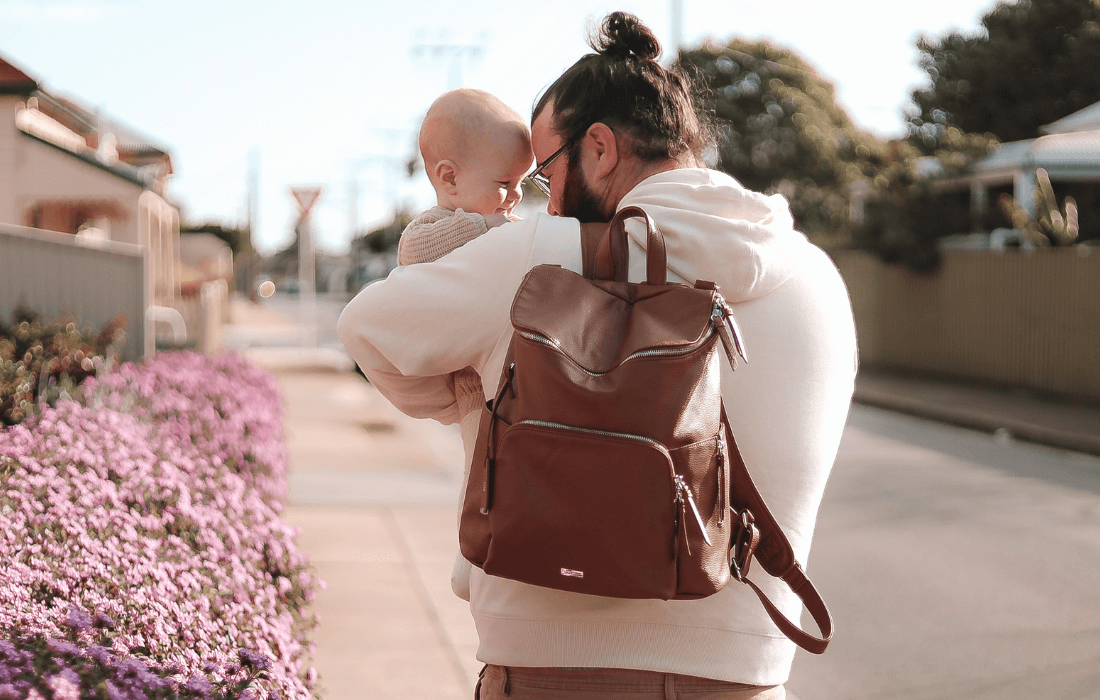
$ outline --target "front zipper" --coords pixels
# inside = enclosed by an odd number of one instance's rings
[[[634,434],[579,427],[547,421],[528,419],[516,423],[513,427],[521,425],[530,425],[600,436],[627,439],[646,444],[658,450],[671,460],[671,456],[666,446],[657,440]]]
[[[653,348],[634,352],[619,363],[618,368],[634,359],[661,356],[677,356],[689,354],[699,349],[716,331],[713,322],[704,336],[689,346],[662,348]],[[605,372],[593,372],[583,366],[562,350],[559,343],[541,334],[529,331],[516,330],[518,334],[525,339],[542,344],[555,349],[568,359],[580,370],[592,377],[600,377],[609,374],[612,370]]]

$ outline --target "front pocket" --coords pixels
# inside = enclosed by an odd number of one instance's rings
[[[675,474],[668,450],[649,438],[526,420],[509,427],[501,439],[494,472],[494,502],[489,514],[492,537],[484,567],[486,573],[541,586],[587,594],[627,598],[672,598],[676,592],[677,577],[674,549],[676,534]]]

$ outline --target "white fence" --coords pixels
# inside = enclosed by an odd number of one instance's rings
[[[5,323],[10,323],[13,311],[20,305],[40,314],[45,320],[74,319],[79,325],[100,328],[121,313],[127,320],[125,345],[121,349],[123,360],[140,360],[152,351],[152,339],[146,320],[145,256],[140,246],[110,241],[83,241],[73,235],[0,224],[0,315]]]

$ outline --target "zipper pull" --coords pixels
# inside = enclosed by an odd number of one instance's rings
[[[718,493],[718,509],[719,515],[718,522],[719,526],[724,525],[725,512],[727,508],[725,503],[726,497],[724,486],[725,478],[725,442],[720,438],[716,438],[717,444],[717,471]]]
[[[686,511],[684,493],[685,488],[681,476],[677,475],[674,482],[676,488],[675,505],[674,553],[678,558],[678,553],[680,537],[680,530],[683,526],[683,540],[688,556],[691,556],[690,541],[687,535],[686,516]]]
[[[731,308],[722,297],[718,296],[715,301],[712,317],[723,341],[727,346],[727,354],[733,355],[729,347],[730,341],[744,362],[749,363],[742,339],[742,334]],[[730,335],[727,339],[726,333]]]
[[[684,508],[683,499],[679,482],[675,482],[676,486],[676,494],[674,500],[674,525],[671,546],[672,561],[676,561],[678,557],[680,537],[680,531],[681,523],[684,517]],[[688,552],[690,556],[690,545],[688,545]]]
[[[703,538],[707,545],[713,545],[707,532],[702,518],[698,510],[694,499],[690,489],[685,483],[682,475],[676,475],[675,479],[677,484],[678,499],[680,500],[682,508],[684,496],[698,525]]]

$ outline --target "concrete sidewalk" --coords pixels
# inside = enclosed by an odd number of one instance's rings
[[[453,595],[448,582],[457,549],[456,514],[463,458],[460,437],[455,429],[402,416],[356,373],[335,370],[323,363],[272,367],[285,393],[287,408],[286,433],[291,456],[290,503],[284,516],[290,524],[303,528],[297,541],[327,584],[312,607],[321,617],[315,662],[321,678],[320,694],[327,700],[420,698],[469,699],[480,665],[474,660],[478,640],[466,603]],[[257,360],[270,366],[271,353],[257,355]]]
[[[326,584],[311,607],[322,619],[314,637],[317,646],[314,662],[321,678],[317,694],[326,700],[377,699],[469,700],[481,665],[476,662],[477,635],[466,603],[451,593],[449,579],[457,548],[456,514],[462,474],[463,452],[457,428],[412,419],[398,412],[353,370],[351,361],[339,348],[301,348],[284,344],[304,337],[295,323],[265,307],[234,298],[226,338],[255,361],[275,374],[284,393],[286,408],[285,432],[291,460],[287,522],[302,529],[297,542]]]

